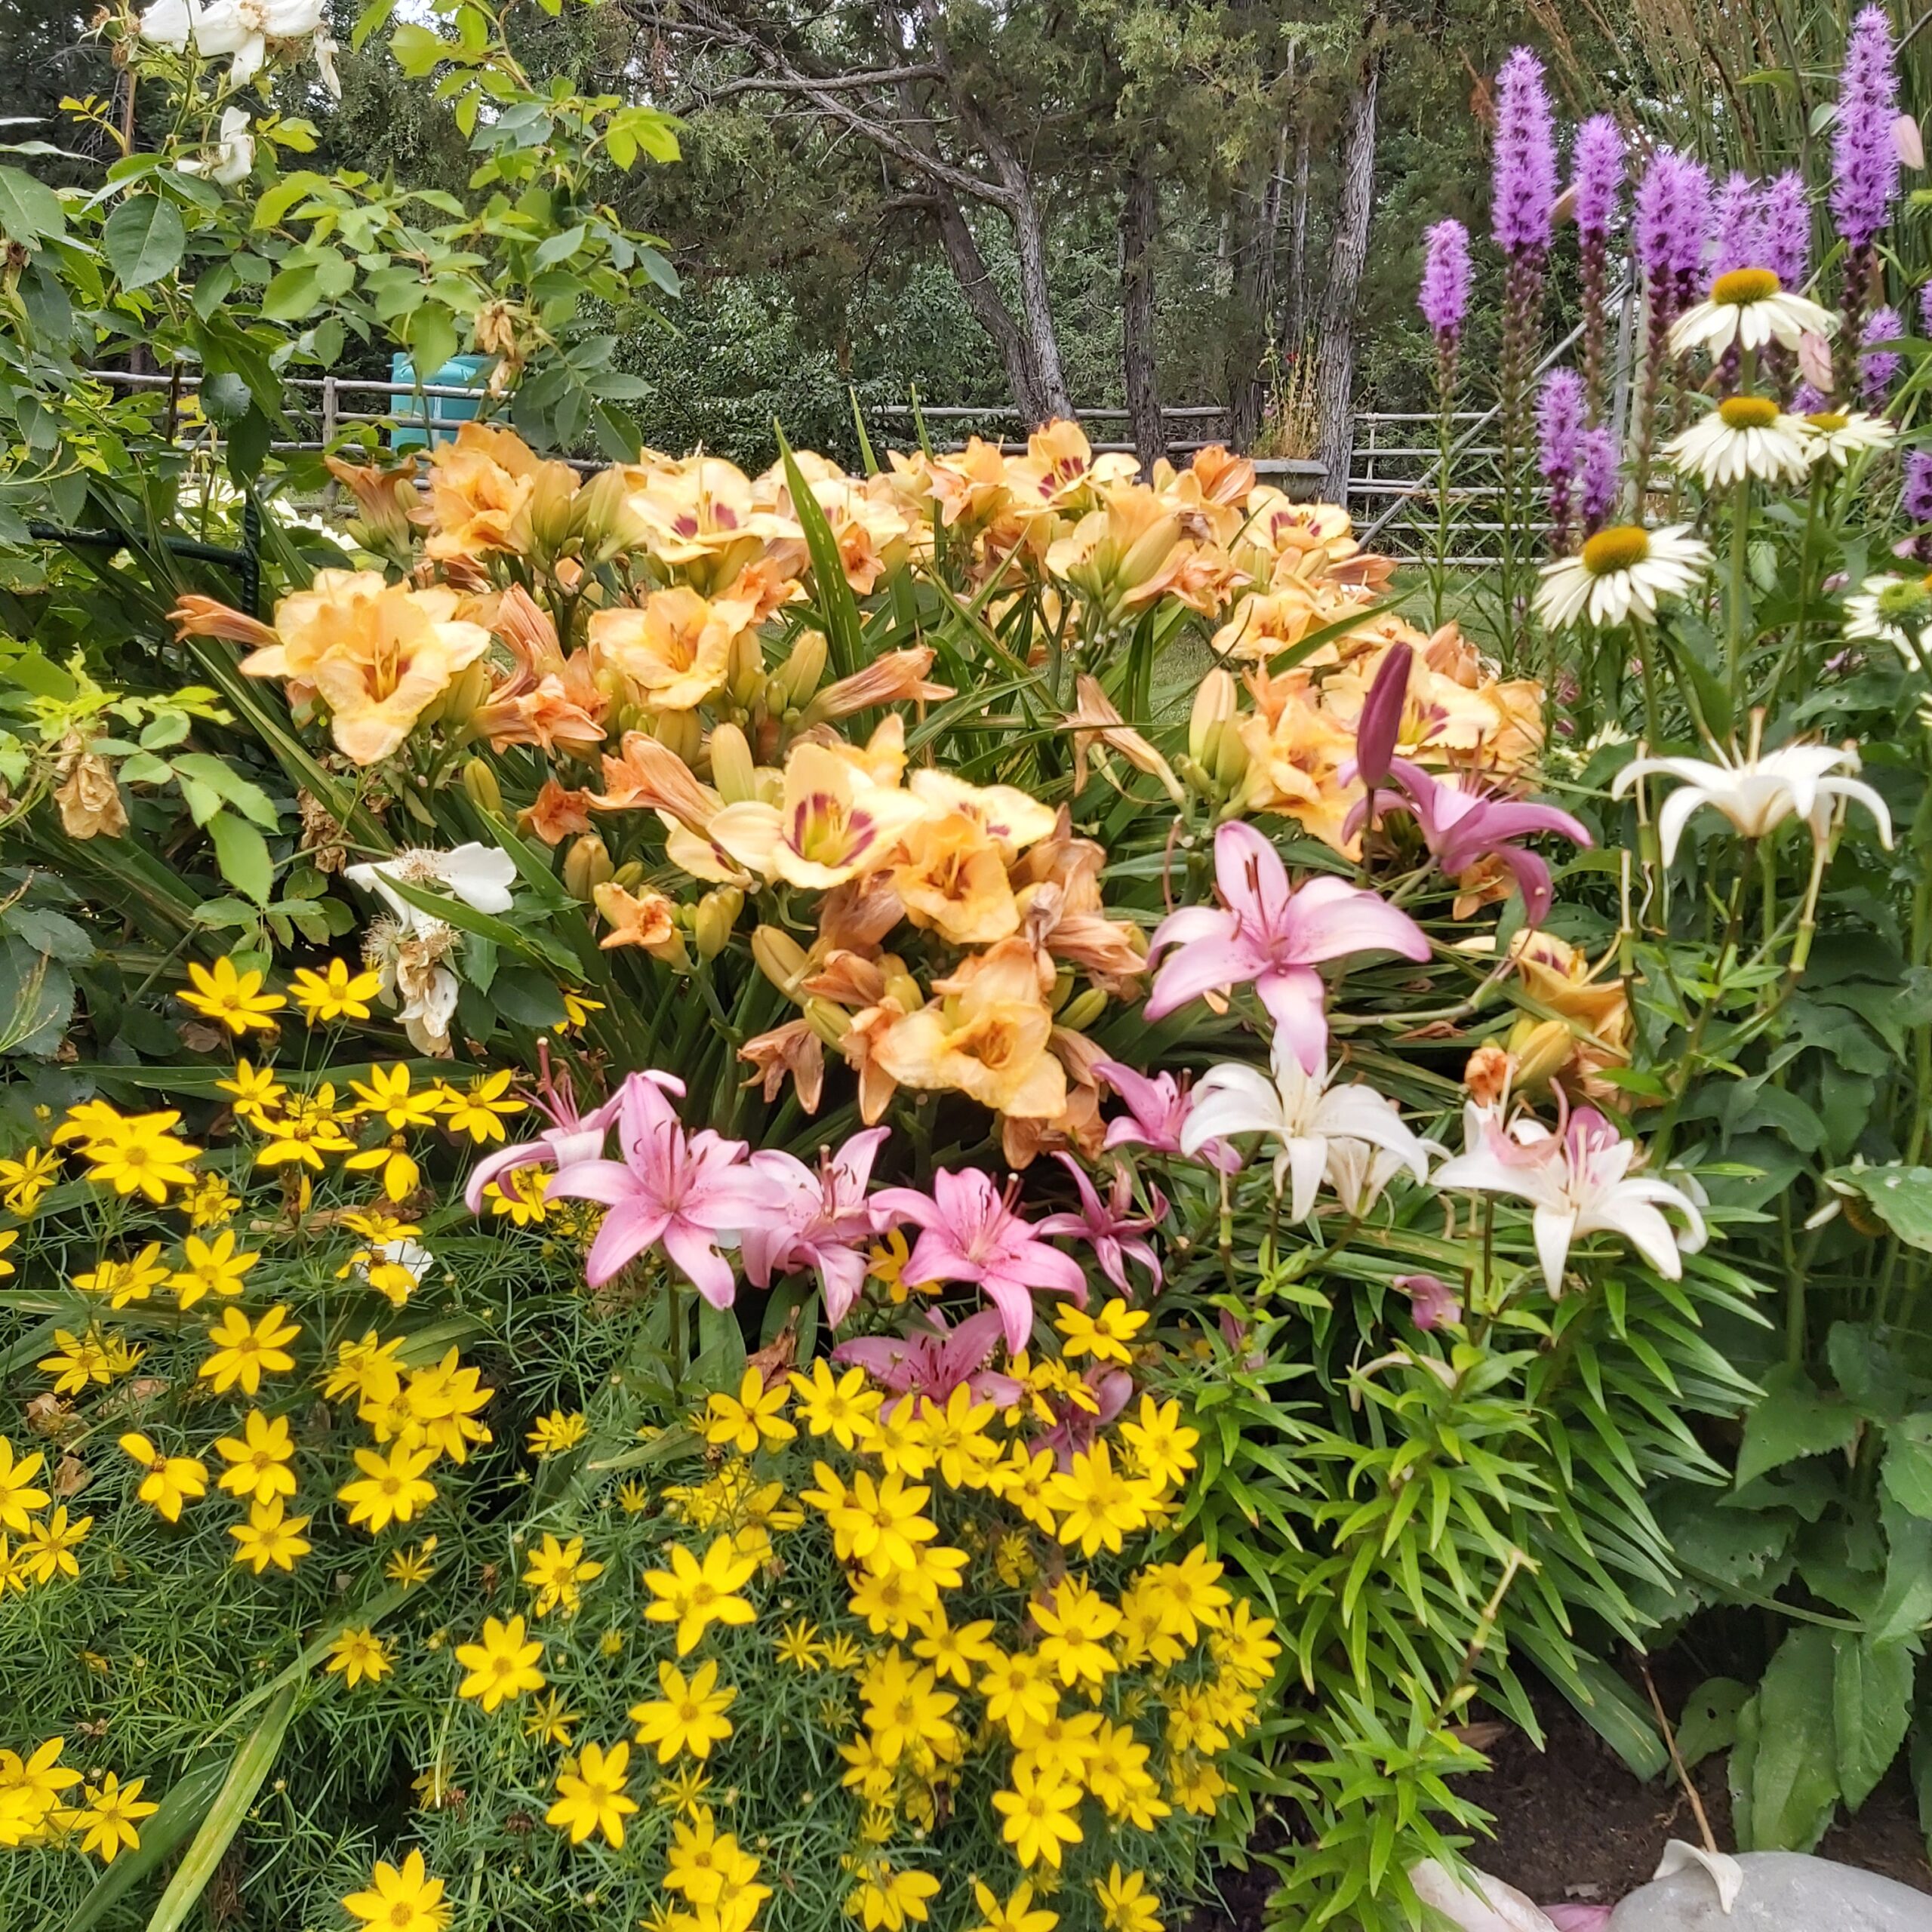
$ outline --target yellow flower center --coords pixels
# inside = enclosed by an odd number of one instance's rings
[[[1771,398],[1746,395],[1727,398],[1718,405],[1718,414],[1727,427],[1734,431],[1769,429],[1776,421],[1780,413],[1777,403]]]
[[[1711,300],[1716,303],[1741,306],[1770,299],[1782,291],[1779,277],[1773,272],[1762,268],[1740,268],[1717,277],[1711,289]]]
[[[1631,525],[1608,528],[1589,537],[1583,546],[1580,559],[1586,571],[1593,577],[1605,576],[1629,569],[1644,561],[1651,552],[1649,534],[1640,527]]]
[[[1832,433],[1844,429],[1847,425],[1849,417],[1844,413],[1833,410],[1810,413],[1805,420],[1812,427],[1821,432]]]

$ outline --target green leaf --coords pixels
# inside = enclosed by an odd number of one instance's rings
[[[1932,1521],[1932,1414],[1921,1413],[1907,1417],[1887,1430],[1881,1480],[1886,1494],[1912,1515]]]
[[[1912,1247],[1932,1252],[1932,1168],[1894,1164],[1881,1167],[1837,1168],[1827,1174],[1826,1180],[1841,1192],[1856,1193],[1893,1233]]]
[[[109,216],[102,231],[102,245],[107,259],[125,289],[131,289],[152,284],[171,273],[180,263],[186,247],[186,234],[180,214],[171,202],[154,193],[143,193],[126,198]]]
[[[139,1848],[122,1854],[103,1871],[66,1925],[65,1932],[89,1932],[123,1896],[163,1868],[205,1817],[223,1780],[225,1765],[218,1757],[196,1764],[180,1774],[159,1801],[159,1809],[140,1826]]]
[[[274,804],[260,787],[238,773],[227,761],[210,753],[189,752],[173,760],[174,771],[198,781],[266,832],[278,830],[279,817]]]
[[[1690,1694],[1680,1715],[1676,1737],[1679,1752],[1687,1767],[1694,1766],[1715,1751],[1729,1749],[1737,1741],[1739,1714],[1752,1694],[1749,1686],[1734,1678],[1720,1677],[1706,1680]]]
[[[438,304],[425,303],[411,318],[408,337],[414,367],[420,380],[428,383],[457,352],[457,334],[454,321],[448,311]]]
[[[272,890],[274,866],[265,839],[258,828],[224,808],[208,821],[206,827],[214,848],[217,864],[222,876],[257,905],[266,905]]]
[[[855,598],[847,581],[837,540],[780,429],[778,436],[792,509],[804,533],[812,562],[811,578],[814,598],[824,630],[835,679],[852,675],[866,659],[861,622]]]
[[[147,1932],[177,1932],[213,1877],[274,1763],[293,1712],[297,1685],[291,1681],[272,1697],[260,1723],[238,1751],[220,1789],[148,1922]]]
[[[1821,1396],[1801,1371],[1781,1364],[1763,1377],[1764,1395],[1747,1417],[1736,1472],[1736,1484],[1740,1487],[1769,1470],[1798,1459],[1843,1448],[1854,1438],[1860,1418],[1849,1404]]]
[[[1823,1835],[1839,1796],[1832,1634],[1823,1629],[1803,1626],[1787,1635],[1773,1659],[1758,1690],[1758,1737],[1752,1782],[1752,1829],[1754,1848],[1809,1850]]]
[[[1835,1638],[1833,1690],[1838,1778],[1846,1805],[1855,1812],[1872,1792],[1897,1755],[1910,1721],[1915,1662],[1912,1650],[1903,1641],[1875,1646],[1867,1636]]]
[[[405,75],[415,79],[426,77],[441,59],[454,54],[459,51],[426,26],[410,23],[398,28],[390,40],[391,51]]]
[[[304,318],[313,310],[319,300],[318,271],[313,262],[303,262],[280,269],[272,278],[261,299],[261,313],[266,319],[289,322]]]
[[[1916,1633],[1932,1620],[1932,1524],[1905,1511],[1888,1492],[1881,1492],[1878,1511],[1887,1542],[1886,1569],[1880,1599],[1869,1620],[1869,1633],[1875,1643],[1886,1644]]]
[[[23,171],[11,167],[0,167],[0,235],[30,248],[42,240],[58,237],[66,232],[66,216],[61,203],[52,189]]]

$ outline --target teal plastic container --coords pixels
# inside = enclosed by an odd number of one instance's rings
[[[392,356],[392,380],[403,386],[392,390],[392,414],[398,425],[388,433],[392,450],[403,451],[454,439],[457,426],[478,415],[481,402],[449,395],[420,397],[415,393],[416,371],[408,353],[398,350]],[[464,387],[483,395],[483,378],[492,358],[481,355],[459,355],[423,380],[429,387]]]

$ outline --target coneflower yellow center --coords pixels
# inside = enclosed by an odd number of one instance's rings
[[[1767,300],[1781,292],[1780,280],[1774,272],[1761,268],[1740,268],[1718,276],[1712,285],[1710,299],[1715,303],[1740,306]]]
[[[1767,429],[1775,423],[1780,413],[1778,405],[1774,398],[1754,395],[1737,395],[1724,399],[1718,406],[1718,414],[1726,426],[1735,431]]]
[[[1810,413],[1805,420],[1814,429],[1826,433],[1834,433],[1845,429],[1848,422],[1848,417],[1843,412],[1827,411]]]
[[[1586,540],[1581,552],[1581,560],[1586,571],[1593,576],[1604,576],[1631,568],[1648,557],[1651,546],[1648,533],[1635,525],[1614,527],[1603,530]]]

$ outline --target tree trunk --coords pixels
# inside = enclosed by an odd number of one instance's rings
[[[1166,451],[1155,355],[1155,294],[1152,251],[1159,217],[1154,152],[1150,144],[1135,152],[1122,203],[1120,230],[1123,359],[1124,386],[1131,438],[1143,472],[1150,476],[1155,463]]]
[[[1306,281],[1310,161],[1310,126],[1305,113],[1297,127],[1289,232],[1285,303],[1281,329],[1281,340],[1287,352],[1299,353],[1306,334]]]
[[[1268,400],[1269,350],[1273,341],[1278,303],[1276,261],[1283,199],[1283,173],[1287,158],[1287,126],[1285,119],[1278,131],[1275,152],[1256,203],[1253,228],[1239,251],[1236,286],[1238,313],[1228,334],[1232,356],[1225,376],[1229,401],[1229,438],[1238,451],[1251,448],[1260,429]]]
[[[1044,222],[1029,183],[1017,191],[1011,214],[1017,257],[1020,312],[1017,319],[1035,374],[1036,392],[1033,404],[1021,403],[1035,425],[1057,417],[1071,419],[1075,412],[1064,374],[1051,302]]]
[[[1055,413],[1045,397],[1038,367],[1026,337],[998,290],[963,211],[954,198],[941,189],[932,198],[942,248],[971,314],[990,338],[1001,357],[1017,408],[1029,425],[1036,425]]]
[[[1383,54],[1378,38],[1363,54],[1344,114],[1341,153],[1342,186],[1316,343],[1315,378],[1321,459],[1324,466],[1324,495],[1328,501],[1345,505],[1352,454],[1356,312],[1372,215],[1376,138],[1376,100]]]

